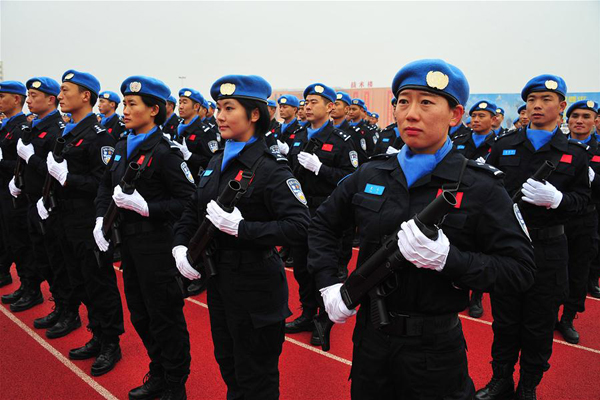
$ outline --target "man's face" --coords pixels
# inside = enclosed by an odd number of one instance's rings
[[[179,114],[181,118],[188,119],[192,118],[197,115],[200,105],[196,103],[187,97],[179,97]]]
[[[538,129],[552,125],[556,125],[561,113],[566,105],[565,101],[561,101],[558,95],[552,92],[532,92],[527,97],[527,115],[532,125]]]
[[[20,100],[19,95],[14,94],[10,93],[0,93],[0,112],[8,114],[12,114],[13,110],[18,109],[18,105],[20,104]]]
[[[270,115],[270,119],[273,119],[276,113],[277,108],[275,107],[268,106],[269,114]]]
[[[286,104],[280,104],[279,109],[280,116],[285,120],[289,120],[294,118],[295,117],[297,108]]]
[[[504,119],[504,115],[499,113],[496,116],[496,118],[492,125],[492,129],[494,129],[494,130],[500,127]]]
[[[362,117],[362,109],[360,106],[356,105],[350,105],[348,115],[351,120],[355,122],[359,121]]]
[[[337,119],[344,118],[348,112],[348,106],[345,102],[340,100],[335,100],[331,115],[332,118]]]
[[[28,94],[26,102],[30,111],[35,114],[44,114],[50,110],[54,108],[54,97],[32,88],[28,90]]]
[[[492,125],[495,119],[495,118],[490,112],[479,110],[475,110],[471,115],[471,127],[475,133],[480,134],[485,134],[489,133],[492,128]]]
[[[61,86],[61,90],[58,97],[60,108],[62,112],[68,113],[72,113],[82,108],[87,104],[89,104],[89,101],[91,93],[86,90],[80,91],[79,86],[73,83],[69,82],[63,82]]]
[[[326,100],[322,96],[316,95],[308,95],[306,99],[305,108],[307,121],[312,122],[320,121],[328,117],[329,113],[333,107],[333,103],[329,102],[326,105]]]
[[[207,118],[209,118],[213,117],[214,113],[214,108],[210,107],[209,106],[207,114]]]
[[[594,122],[597,116],[593,111],[586,109],[575,109],[571,114],[568,120],[569,131],[577,135],[586,135],[590,133],[594,127]]]
[[[299,119],[303,121],[306,120],[306,115],[305,106],[299,106],[297,114]]]
[[[600,114],[596,116],[595,121],[596,131],[599,135],[600,133]]]
[[[527,109],[525,109],[521,111],[519,115],[519,121],[521,125],[522,126],[526,126],[528,125],[530,121],[528,116],[527,113]]]
[[[116,103],[109,100],[105,98],[100,98],[98,104],[98,108],[100,112],[101,113],[106,115],[109,114],[113,113],[116,109]]]

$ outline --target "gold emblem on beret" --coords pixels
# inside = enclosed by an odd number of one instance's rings
[[[191,96],[192,93],[190,93],[192,92],[188,90],[184,92],[183,95],[183,96],[187,97]]]
[[[502,112],[501,109],[497,108],[499,109],[496,109],[497,114],[498,113],[501,113]]]
[[[109,99],[110,95],[109,93],[106,93],[102,96],[106,99]]]
[[[558,84],[556,81],[552,80],[546,80],[545,83],[545,87],[550,90],[554,90],[558,88]]]
[[[588,100],[586,103],[587,107],[592,108],[594,108],[594,101]]]
[[[317,85],[314,87],[314,91],[317,93],[322,93],[324,92],[324,88],[322,86],[318,85]]]
[[[342,94],[338,93],[336,96],[337,99],[342,99]]]
[[[436,89],[443,90],[448,86],[449,80],[448,76],[443,73],[439,71],[429,71],[426,77],[426,82],[428,86]]]
[[[223,83],[220,87],[220,93],[223,95],[231,95],[235,92],[236,88],[236,85],[232,83]]]
[[[486,102],[482,102],[479,104],[479,108],[485,109],[486,107],[487,109],[488,104]]]
[[[69,80],[73,78],[74,76],[74,74],[72,73],[70,73],[66,75],[64,79],[67,80]]]
[[[351,102],[354,104],[358,104],[359,103],[358,100],[356,100],[356,99]]]
[[[31,86],[36,89],[40,87],[42,86],[40,85],[42,85],[40,81],[36,81],[32,83]]]
[[[135,93],[140,91],[142,87],[142,85],[140,82],[134,81],[135,82],[131,82],[129,86],[130,90],[130,91]]]
[[[286,98],[282,98],[281,100],[280,98],[280,103],[283,104],[287,103],[287,99]]]

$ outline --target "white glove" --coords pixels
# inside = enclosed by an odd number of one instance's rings
[[[24,145],[24,144],[21,139],[19,139],[16,147],[18,155],[20,156],[27,164],[30,158],[34,153],[35,152],[32,144]]]
[[[121,186],[117,185],[114,190],[112,197],[117,207],[130,210],[135,212],[145,217],[149,217],[149,211],[148,204],[138,191],[136,190],[131,194],[125,194],[122,190]]]
[[[37,201],[36,205],[38,213],[38,214],[43,221],[49,217],[49,214],[43,204],[43,198],[41,198]]]
[[[177,141],[173,141],[173,142],[179,149],[182,152],[184,160],[186,161],[190,158],[192,154],[189,150],[187,146],[185,138],[183,138],[182,143],[178,143]]]
[[[305,152],[300,152],[298,155],[298,160],[301,165],[306,169],[311,171],[318,175],[320,169],[322,165],[322,163],[316,155]]]
[[[57,163],[51,151],[47,157],[47,162],[48,172],[63,186],[65,185],[68,173],[68,168],[67,161],[63,159],[62,163]]]
[[[8,186],[11,195],[16,198],[21,194],[21,189],[17,188],[15,184],[15,180],[14,175],[13,177],[10,181]]]
[[[287,155],[289,152],[289,146],[287,143],[277,140],[277,144],[279,149],[279,152],[283,155]]]
[[[103,217],[97,217],[95,226],[93,230],[93,235],[96,243],[98,247],[101,251],[105,252],[107,251],[109,247],[109,243],[104,236],[102,230],[103,221]]]
[[[486,161],[483,157],[480,157],[476,159],[476,162],[480,163],[484,163],[485,165]]]
[[[325,308],[330,320],[335,323],[341,324],[345,323],[347,319],[356,314],[357,311],[353,309],[349,310],[342,299],[340,289],[343,283],[339,283],[320,289],[320,292],[324,302]]]
[[[562,201],[563,194],[559,191],[551,184],[548,182],[543,183],[529,178],[522,186],[523,200],[529,203],[539,206],[543,206],[549,208],[556,209]]]
[[[193,268],[190,264],[187,259],[187,253],[188,247],[181,245],[177,245],[172,250],[172,254],[176,262],[177,268],[183,277],[192,280],[201,279],[201,274]]]
[[[243,220],[243,216],[237,207],[230,213],[225,212],[213,199],[207,206],[207,217],[213,225],[223,232],[233,236],[238,236],[239,223]]]
[[[1,147],[0,149],[0,161],[4,160],[3,159],[3,155]]]
[[[386,151],[386,154],[391,154],[389,155],[397,154],[400,150],[397,149],[391,146],[389,146]]]
[[[426,237],[417,226],[413,219],[401,224],[401,229],[398,234],[398,246],[405,259],[413,264],[418,268],[424,268],[442,272],[446,262],[450,247],[449,241],[445,234],[440,229],[438,232],[438,238],[434,241]]]
[[[169,140],[171,141],[172,140],[171,135],[163,132],[163,136]]]
[[[595,178],[595,174],[594,170],[590,167],[588,167],[588,171],[589,181],[592,182],[593,182],[594,178]]]

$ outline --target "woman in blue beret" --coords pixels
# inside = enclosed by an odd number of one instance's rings
[[[129,391],[129,399],[146,399],[153,398],[186,399],[185,383],[190,370],[190,350],[189,337],[183,312],[183,296],[178,283],[178,272],[171,254],[172,228],[194,190],[194,180],[177,147],[164,137],[160,126],[166,120],[166,101],[171,91],[159,80],[143,76],[133,76],[126,79],[121,86],[121,91],[124,96],[124,122],[129,132],[126,139],[118,142],[100,185],[96,202],[96,225],[93,232],[98,248],[106,252],[120,234],[120,242],[125,293],[133,325],[142,340],[150,359],[149,371],[142,385]],[[136,171],[131,188],[121,183],[128,171],[132,168]],[[111,203],[117,206],[118,226],[109,223]]]
[[[274,247],[278,245],[297,245],[305,241],[309,218],[306,202],[301,186],[293,176],[284,157],[270,151],[265,141],[265,133],[269,130],[270,117],[267,107],[267,99],[271,94],[271,87],[263,78],[256,76],[230,75],[217,80],[212,86],[211,95],[217,103],[217,123],[225,144],[225,151],[213,157],[200,179],[197,190],[176,226],[173,253],[180,272],[189,279],[197,279],[198,242],[192,237],[201,225],[212,224],[214,233],[204,251],[200,253],[209,276],[207,294],[215,356],[228,389],[227,398],[261,399],[275,399],[279,397],[279,379],[278,362],[284,339],[284,321],[291,313],[288,307],[288,288],[282,261]],[[225,188],[240,188],[235,202],[225,201]]]

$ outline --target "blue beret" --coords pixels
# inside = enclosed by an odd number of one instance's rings
[[[520,114],[521,114],[522,111],[526,110],[526,104],[524,104],[520,106],[517,111],[519,115]]]
[[[379,119],[379,114],[377,113],[372,113],[372,117],[374,117],[378,119]]]
[[[281,95],[283,96],[279,97],[278,102],[280,105],[285,104],[289,106],[296,107],[300,106],[299,105],[299,100],[296,96],[290,95]]]
[[[216,105],[215,103],[211,101],[207,101],[209,106],[209,108],[216,109]]]
[[[90,74],[85,72],[80,72],[72,69],[65,72],[62,77],[62,82],[70,82],[76,84],[89,90],[97,96],[101,90],[100,83],[97,78]]]
[[[397,72],[393,80],[392,85],[392,93],[397,97],[399,92],[404,89],[414,89],[425,90],[451,99],[462,105],[466,104],[469,96],[469,85],[467,79],[460,69],[439,59],[424,59],[409,63]]]
[[[269,99],[267,102],[267,105],[270,107],[277,107],[277,102],[276,102],[273,100]]]
[[[497,108],[495,104],[484,100],[485,101],[480,101],[474,104],[471,108],[469,112],[469,116],[470,115],[475,111],[485,111],[490,112],[493,116],[494,114],[495,117]]]
[[[4,81],[0,83],[0,93],[7,93],[16,94],[20,95],[25,96],[27,95],[27,91],[26,87],[23,83],[16,81]]]
[[[566,112],[567,118],[569,118],[572,112],[577,109],[585,109],[590,110],[596,113],[600,112],[599,111],[598,109],[599,107],[598,103],[595,102],[591,100],[583,100],[576,102],[571,105]]]
[[[306,100],[302,99],[300,100],[299,101],[299,106],[303,106],[305,105],[305,101]]]
[[[99,94],[99,98],[103,98],[112,102],[119,104],[121,100],[118,94],[114,92],[110,91],[104,91]]]
[[[554,92],[566,97],[567,89],[565,81],[561,77],[554,75],[548,74],[544,74],[533,78],[526,84],[521,93],[521,96],[524,101],[527,101],[527,97],[530,93],[535,92]]]
[[[467,125],[471,123],[471,121],[472,121],[470,116],[468,117],[467,118],[465,122]]]
[[[166,101],[171,102],[169,103],[177,104],[177,99],[171,94],[170,94],[167,99]]]
[[[397,98],[393,96],[392,95],[391,104],[393,106],[395,106],[397,103]]]
[[[336,98],[336,92],[331,88],[321,83],[316,83],[308,86],[305,90],[303,94],[305,99],[309,95],[318,95],[323,97],[331,101],[331,102],[335,102]]]
[[[45,77],[35,77],[28,80],[26,84],[27,89],[34,89],[45,93],[53,96],[57,96],[60,92],[60,86],[58,82],[51,78]]]
[[[257,100],[266,103],[272,92],[271,85],[262,77],[255,75],[227,75],[217,80],[211,87],[211,96],[216,101],[225,97],[248,99]]]
[[[186,97],[198,103],[202,106],[204,105],[205,101],[204,97],[197,90],[190,88],[182,88],[179,92],[179,97]]]
[[[373,116],[371,112],[367,112],[367,116],[370,117],[372,117]]]
[[[131,76],[124,81],[121,86],[121,92],[124,96],[131,95],[143,95],[153,97],[163,102],[166,102],[170,95],[170,88],[160,80],[150,77],[138,75],[139,76]]]
[[[353,98],[351,104],[354,105],[356,105],[360,107],[366,111],[367,111],[367,108],[364,101],[363,100],[359,98],[355,98],[354,100]]]
[[[505,113],[504,109],[500,107],[498,107],[496,108],[496,112],[497,116],[499,114],[504,115]]]
[[[342,91],[338,91],[336,95],[336,99],[344,102],[349,105],[351,104],[352,100],[348,93]]]

